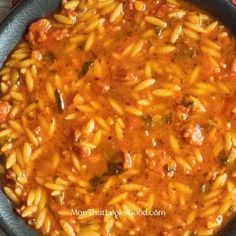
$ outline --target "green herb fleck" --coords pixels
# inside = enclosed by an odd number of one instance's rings
[[[163,117],[164,123],[169,124],[171,124],[173,121],[173,115],[171,111],[170,113],[169,113],[165,116]]]
[[[62,113],[64,112],[65,106],[63,97],[60,92],[59,90],[55,90],[55,95],[56,101],[58,108],[59,112]]]
[[[223,150],[219,153],[218,158],[219,160],[221,165],[222,165],[226,166],[229,162],[229,158],[228,153],[227,154],[225,150]]]
[[[142,117],[146,125],[147,124],[148,126],[152,126],[153,124],[152,120],[152,116],[151,115],[147,115]]]
[[[0,164],[4,165],[5,167],[5,163],[8,156],[5,154],[0,154]]]
[[[116,175],[120,174],[124,171],[123,164],[124,163],[119,162],[109,161],[107,165],[108,173],[108,175]]]
[[[56,59],[56,57],[54,53],[53,52],[49,52],[44,56],[44,60],[48,61],[53,63]]]
[[[90,184],[93,188],[97,188],[101,183],[101,177],[97,176],[92,177],[89,181]]]
[[[97,175],[93,177],[89,180],[90,185],[94,188],[98,188],[99,186],[106,182],[108,177],[106,173],[102,174],[104,175],[98,176]]]
[[[81,78],[85,76],[88,72],[93,63],[93,61],[86,61],[83,65],[81,70],[79,74],[79,78]]]

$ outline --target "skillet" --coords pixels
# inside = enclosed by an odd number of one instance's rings
[[[30,23],[55,11],[59,8],[61,0],[25,0],[19,4],[3,22],[0,26],[0,68],[10,52],[15,46],[24,34],[26,28]],[[28,226],[24,222],[21,218],[17,216],[10,202],[6,198],[1,189],[0,192],[0,226],[7,235],[12,236],[36,236],[37,234]],[[236,0],[189,0],[214,15],[226,25],[236,37]],[[219,236],[236,236],[236,218],[234,218],[226,225],[218,235]]]

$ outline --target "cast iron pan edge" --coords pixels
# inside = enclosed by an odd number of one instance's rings
[[[189,0],[189,1],[194,3],[205,10],[214,15],[219,19],[220,19],[222,23],[230,29],[232,33],[236,36],[236,2],[234,3],[233,4],[233,0]],[[236,234],[234,235],[235,236],[236,236]]]
[[[0,68],[9,53],[22,37],[28,24],[40,18],[41,18],[58,9],[60,5],[61,0],[23,0],[12,12],[3,22],[0,26]]]
[[[10,52],[20,40],[23,35],[28,24],[58,9],[60,5],[61,0],[24,0],[3,22],[0,26],[0,68]],[[6,198],[1,189],[0,192],[0,226],[8,236],[35,236],[37,235],[31,228],[27,226],[21,218],[17,216],[10,202]],[[236,6],[231,3],[231,0],[189,0],[216,16],[231,30],[234,35],[236,35]],[[217,236],[236,236],[236,219],[232,219],[229,223]]]

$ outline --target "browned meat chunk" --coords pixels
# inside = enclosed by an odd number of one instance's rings
[[[50,33],[49,37],[51,37],[58,41],[63,39],[64,38],[68,36],[68,30],[66,29],[58,29],[60,30],[55,30],[51,33]]]
[[[186,129],[183,135],[185,139],[189,144],[193,145],[200,146],[202,145],[204,140],[204,136],[203,136],[201,128],[199,124],[190,124]]]
[[[42,42],[46,40],[47,38],[47,34],[50,28],[51,28],[51,24],[49,20],[45,19],[42,19],[34,23],[30,26],[29,31],[27,37],[30,43],[35,44],[38,42]]]
[[[176,169],[176,165],[175,161],[172,160],[171,156],[170,156],[163,150],[157,150],[153,148],[148,148],[150,149],[146,149],[146,157],[147,155],[146,162],[146,170],[150,178],[155,178],[159,177],[164,178],[165,176],[172,177],[175,173]]]
[[[34,45],[38,43],[41,43],[48,39],[57,40],[61,40],[66,37],[67,37],[68,33],[68,30],[66,29],[56,29],[52,30],[52,25],[50,21],[46,19],[42,19],[34,23],[30,26],[29,31],[26,37],[30,43]]]
[[[2,123],[7,120],[8,117],[8,113],[9,114],[11,110],[11,106],[8,102],[4,101],[0,101],[0,123]]]
[[[90,156],[91,156],[91,149],[86,147],[82,147],[79,149],[79,153],[82,158],[86,158]]]

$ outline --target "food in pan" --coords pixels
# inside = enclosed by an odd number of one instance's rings
[[[234,216],[236,209],[236,53],[235,39],[224,26],[215,19],[186,1],[168,0],[153,1],[123,0],[72,0],[62,2],[62,9],[52,16],[32,23],[23,39],[13,51],[0,71],[1,81],[0,118],[1,168],[4,192],[13,203],[17,212],[26,222],[43,235],[95,236],[102,235],[188,236],[214,235]]]

